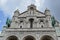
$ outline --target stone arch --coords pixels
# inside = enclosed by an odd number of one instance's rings
[[[22,40],[36,40],[33,36],[27,35],[29,36],[24,37],[24,39]]]
[[[10,36],[5,40],[18,40],[18,37],[14,36]]]
[[[43,35],[45,36],[42,36],[40,40],[54,40],[53,37],[52,37],[48,35]]]

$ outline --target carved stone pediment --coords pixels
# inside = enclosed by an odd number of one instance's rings
[[[29,16],[34,17],[45,17],[45,14],[41,12],[40,12],[37,10],[29,10],[27,11],[26,11],[22,13],[21,13],[19,17],[31,17]]]

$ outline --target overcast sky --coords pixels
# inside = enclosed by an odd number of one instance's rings
[[[38,10],[44,12],[44,11],[46,8],[50,9],[51,13],[51,15],[55,16],[55,17],[59,22],[60,20],[60,0],[0,0],[0,32],[5,24],[6,20],[7,17],[11,18],[15,10],[17,9],[21,10],[19,11],[22,12],[26,10],[28,5],[33,4],[35,4],[36,5]]]

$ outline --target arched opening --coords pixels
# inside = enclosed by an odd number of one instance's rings
[[[55,40],[50,36],[46,35],[42,37],[41,40]]]
[[[30,7],[31,10],[35,9],[33,8],[35,7]]]
[[[19,27],[22,28],[22,26]]]
[[[43,28],[43,25],[40,26]]]
[[[33,28],[33,23],[34,19],[32,17],[30,20],[29,18],[30,24],[30,28]]]
[[[28,36],[24,37],[24,40],[34,40],[36,39],[32,36]]]
[[[9,40],[17,40],[19,39],[15,36],[10,36],[6,39]]]
[[[40,22],[43,22],[43,20],[40,20]]]

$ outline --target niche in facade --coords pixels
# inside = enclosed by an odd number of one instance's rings
[[[34,19],[32,18],[29,19],[30,23],[30,28],[33,28],[33,23]]]

